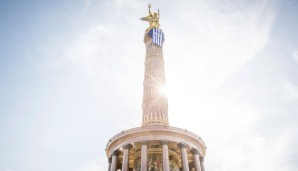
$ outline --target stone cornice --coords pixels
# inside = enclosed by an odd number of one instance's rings
[[[197,135],[187,130],[175,127],[153,126],[149,126],[147,127],[139,127],[130,129],[122,132],[116,135],[110,139],[106,147],[106,150],[107,156],[110,156],[113,150],[117,149],[128,143],[137,143],[141,141],[147,141],[158,140],[156,141],[164,140],[173,141],[178,143],[180,142],[184,142],[188,144],[189,146],[200,149],[200,152],[201,150],[203,156],[205,155],[206,147],[206,146],[203,140]]]

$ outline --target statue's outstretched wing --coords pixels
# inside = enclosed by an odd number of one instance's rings
[[[144,21],[148,21],[148,18],[146,17],[141,17],[143,18],[139,18]]]
[[[149,15],[150,16],[140,18],[141,20],[151,22],[151,16]]]

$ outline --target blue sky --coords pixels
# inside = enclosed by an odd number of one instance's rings
[[[170,125],[188,129],[203,137],[208,147],[205,161],[207,171],[257,170],[268,171],[278,168],[285,171],[296,171],[298,167],[298,125],[298,35],[298,0],[230,0],[148,1],[126,0],[99,1],[93,0],[51,1],[33,0],[23,1],[13,0],[7,1],[1,0],[0,5],[0,165],[0,171],[84,171],[107,170],[107,161],[104,149],[110,137],[123,130],[141,125],[141,107],[145,49],[143,42],[143,34],[149,24],[138,19],[147,15],[147,5],[151,2],[153,12],[160,8],[161,16],[161,25],[166,37],[164,53],[169,103],[169,111]]]

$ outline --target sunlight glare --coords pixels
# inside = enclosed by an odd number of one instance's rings
[[[167,86],[166,85],[162,85],[161,87],[160,85],[160,90],[161,94],[167,96],[168,94]]]

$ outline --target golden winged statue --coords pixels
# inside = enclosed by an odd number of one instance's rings
[[[150,8],[151,8],[151,4],[148,5],[149,9],[149,15],[145,17],[142,17],[141,20],[146,21],[148,21],[150,25],[149,28],[146,29],[146,33],[147,33],[153,28],[159,28],[160,26],[159,22],[160,14],[158,9],[158,13],[156,13],[156,12],[152,14]]]

